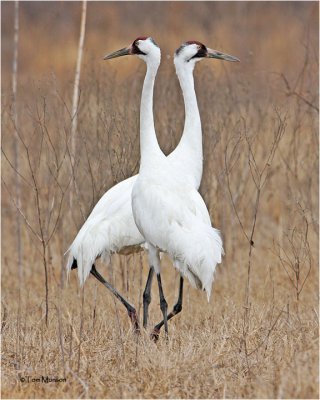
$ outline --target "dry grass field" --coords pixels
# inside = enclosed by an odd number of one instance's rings
[[[1,394],[5,398],[319,398],[318,316],[318,122],[318,2],[89,2],[81,78],[74,166],[71,172],[71,107],[81,12],[81,2],[21,2],[18,57],[17,123],[15,128],[11,92],[13,46],[14,2],[1,3],[2,11],[2,313],[1,337],[2,375]],[[204,198],[215,226],[222,231],[226,255],[217,269],[210,304],[204,294],[186,284],[182,313],[170,321],[168,343],[162,331],[157,344],[148,339],[152,326],[161,319],[157,286],[153,286],[149,328],[138,337],[133,333],[125,309],[91,276],[81,290],[74,270],[66,280],[64,253],[96,202],[109,187],[137,172],[139,167],[139,104],[145,66],[134,56],[106,62],[101,60],[104,54],[129,44],[139,35],[152,35],[162,48],[162,60],[155,88],[155,122],[160,144],[166,154],[173,150],[181,135],[184,115],[182,98],[172,63],[172,53],[185,40],[194,39],[242,59],[240,64],[204,60],[195,69],[196,88],[203,127],[204,173],[200,191]],[[141,311],[142,294],[147,276],[146,254],[114,255],[110,265],[97,264],[98,270],[118,288]],[[163,259],[163,287],[170,309],[176,302],[179,278],[166,255]],[[17,214],[20,219],[21,254],[19,255]],[[57,378],[60,382],[43,382],[41,377]],[[18,165],[14,160],[18,146]],[[70,192],[74,202],[70,208]]]

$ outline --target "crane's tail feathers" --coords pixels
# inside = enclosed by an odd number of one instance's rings
[[[174,244],[175,250],[174,258],[176,267],[183,276],[187,277],[190,282],[194,287],[205,290],[207,294],[208,302],[210,298],[215,269],[217,264],[221,263],[221,259],[224,254],[223,246],[220,232],[216,229],[204,223],[197,221],[192,230],[186,230],[177,225],[172,231],[171,239]]]
[[[79,282],[81,288],[89,275],[93,264],[96,258],[97,258],[94,252],[90,252],[89,249],[83,247],[82,245],[78,246],[75,240],[67,252],[69,252],[66,266],[67,274],[67,278],[69,281],[69,276],[72,269],[77,269]]]
[[[69,253],[66,269],[67,268],[68,275],[72,268],[74,260],[76,259],[78,276],[80,286],[84,286],[83,285],[90,273],[92,266],[97,258],[102,257],[103,261],[108,262],[110,259],[110,254],[118,249],[115,243],[112,247],[109,241],[110,237],[109,229],[110,225],[105,220],[103,224],[97,225],[96,220],[92,218],[85,223],[81,229],[66,253]]]

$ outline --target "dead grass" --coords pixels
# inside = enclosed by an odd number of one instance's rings
[[[34,3],[35,15],[22,8],[18,98],[22,202],[23,277],[18,279],[14,186],[16,174],[11,165],[14,139],[9,88],[3,82],[2,125],[2,398],[318,398],[318,113],[316,109],[318,96],[317,19],[313,3],[259,3],[218,3],[89,4],[85,58],[81,87],[76,160],[73,176],[70,176],[70,112],[72,85],[68,81],[75,65],[77,38],[71,26],[50,36],[44,26],[53,28],[62,15],[79,29],[80,5],[70,3],[50,8],[57,11],[56,17]],[[84,220],[102,194],[115,183],[137,172],[139,157],[138,128],[138,108],[144,69],[137,60],[100,66],[90,54],[118,48],[134,40],[137,20],[142,23],[138,28],[151,33],[164,48],[163,54],[170,52],[183,40],[193,38],[240,57],[242,62],[239,66],[204,62],[195,70],[196,86],[203,125],[205,165],[201,189],[214,223],[223,233],[226,255],[216,274],[211,301],[207,303],[205,295],[186,284],[183,312],[169,323],[169,342],[161,335],[157,345],[149,340],[149,332],[161,317],[157,287],[153,286],[149,329],[138,337],[133,334],[125,310],[91,277],[81,291],[74,272],[66,283],[63,255]],[[179,139],[183,123],[182,99],[170,60],[164,56],[156,86],[155,101],[156,125],[160,143],[166,153],[172,150]],[[129,257],[113,256],[111,267],[98,263],[98,269],[141,311],[142,293],[147,274],[146,256],[137,254]],[[169,260],[164,256],[163,287],[170,308],[176,303],[178,277]],[[11,4],[3,4],[6,20],[3,50],[7,56],[2,73],[10,80],[10,30],[8,24]],[[45,322],[44,259],[48,270],[49,307],[48,326]],[[77,183],[76,205],[70,210],[67,202],[72,181]],[[35,34],[43,51],[32,61],[30,43]],[[283,130],[273,158],[267,161],[279,125]],[[66,378],[65,382],[24,382],[41,377]],[[263,184],[257,208],[257,171],[263,171]],[[60,34],[65,36],[65,48],[73,51],[62,54]],[[140,7],[151,16],[149,21],[141,21]],[[29,25],[36,15],[42,15],[42,23]],[[251,246],[246,237],[251,238],[254,218],[256,222]],[[103,16],[110,17],[110,26],[103,25]],[[34,81],[29,80],[32,67],[36,73]],[[54,67],[55,77],[50,76],[50,61]],[[123,29],[127,15],[133,20]],[[290,36],[286,31],[290,21]]]
[[[45,327],[44,318],[43,298],[36,295],[37,289],[27,295],[22,308],[21,329],[17,338],[16,321],[8,316],[17,314],[15,310],[7,303],[7,317],[2,346],[3,354],[2,383],[3,397],[18,398],[82,398],[225,398],[315,398],[317,389],[317,370],[318,322],[315,308],[305,307],[286,299],[282,290],[275,289],[274,299],[270,295],[274,288],[268,270],[255,285],[263,292],[263,300],[254,299],[250,314],[249,345],[250,355],[248,364],[242,344],[243,330],[242,283],[240,277],[234,275],[230,287],[228,273],[221,268],[218,272],[212,301],[208,305],[203,295],[187,286],[183,312],[170,325],[170,339],[167,344],[163,336],[155,345],[144,331],[138,339],[132,333],[127,316],[119,305],[115,305],[109,294],[91,279],[87,283],[84,293],[83,327],[80,335],[81,317],[81,295],[78,291],[76,279],[72,276],[71,285],[62,291],[51,289],[49,329]],[[29,376],[35,378],[41,376],[66,377],[66,383],[21,383],[21,378]],[[169,303],[173,305],[178,282],[172,282],[173,271],[168,268],[165,274],[166,291]],[[152,323],[158,322],[160,315],[156,291],[154,286],[154,300],[151,307]],[[316,303],[313,295],[307,304]],[[138,302],[137,296],[129,296]]]

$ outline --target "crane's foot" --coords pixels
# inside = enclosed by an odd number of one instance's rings
[[[140,328],[138,319],[136,311],[134,309],[129,311],[128,310],[128,314],[132,324],[134,332],[139,335],[140,333]]]
[[[150,339],[154,341],[156,343],[158,341],[160,333],[160,329],[159,329],[155,327],[150,335]]]

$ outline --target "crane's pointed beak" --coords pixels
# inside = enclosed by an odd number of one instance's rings
[[[221,52],[216,50],[210,49],[208,47],[207,51],[208,50],[206,57],[209,58],[213,58],[227,61],[234,62],[240,62],[240,60],[239,59],[235,57]]]
[[[105,60],[107,60],[131,54],[131,46],[129,47],[123,48],[121,49],[106,55],[102,58]]]

